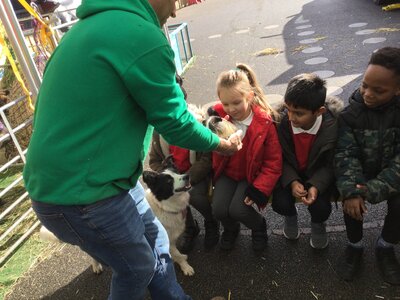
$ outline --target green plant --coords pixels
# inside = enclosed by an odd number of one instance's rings
[[[40,241],[38,234],[34,234],[24,243],[6,263],[5,265],[0,268],[0,300],[4,299],[5,295],[11,291],[16,281],[36,263],[43,253],[48,253],[49,249],[49,245],[45,243]]]

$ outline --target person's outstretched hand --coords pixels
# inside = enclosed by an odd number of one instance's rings
[[[238,151],[242,148],[241,136],[242,132],[243,131],[239,130],[238,131],[230,136],[228,140],[220,138],[220,142],[215,151],[221,154],[221,155],[230,156],[237,152]]]

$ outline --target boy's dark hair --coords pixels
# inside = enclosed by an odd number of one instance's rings
[[[327,89],[326,88],[326,81],[322,79],[315,74],[311,73],[306,73],[295,76],[291,79],[288,84],[284,98],[286,103],[296,108],[301,108],[305,109],[310,110],[314,112],[324,105],[325,102]]]
[[[398,76],[400,76],[400,48],[392,47],[385,47],[378,50],[374,53],[372,54],[369,62],[368,65],[372,64],[374,65],[378,65],[386,68],[392,71]]]

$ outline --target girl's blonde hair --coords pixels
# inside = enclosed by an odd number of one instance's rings
[[[220,88],[234,88],[238,90],[242,95],[247,95],[250,91],[254,92],[254,98],[252,104],[259,106],[263,110],[269,114],[274,120],[279,120],[279,115],[269,104],[263,91],[261,87],[258,83],[256,76],[253,70],[247,65],[239,62],[236,66],[236,69],[222,72],[219,76],[217,80],[217,91],[219,95]]]

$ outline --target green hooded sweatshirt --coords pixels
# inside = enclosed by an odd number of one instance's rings
[[[150,143],[153,127],[171,144],[199,151],[212,151],[218,146],[219,138],[195,120],[187,110],[183,95],[175,80],[174,54],[162,30],[155,13],[147,0],[84,0],[77,12],[79,20],[63,38],[47,64],[36,105],[33,134],[29,146],[24,174],[26,188],[33,200],[60,205],[74,205],[89,204],[117,194],[134,186],[142,172],[144,159]]]

